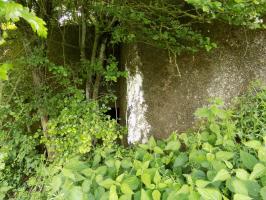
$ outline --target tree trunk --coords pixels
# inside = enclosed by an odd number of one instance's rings
[[[80,57],[82,63],[86,58],[86,53],[85,49],[86,45],[86,18],[84,9],[82,7],[81,16],[82,20],[81,29],[81,35],[80,50]]]
[[[93,98],[93,94],[91,94],[92,77],[92,69],[96,63],[96,58],[97,54],[98,46],[100,35],[99,30],[96,24],[95,29],[95,31],[93,47],[92,52],[90,63],[89,69],[87,71],[86,89],[86,99],[89,100],[92,96]]]
[[[41,106],[40,105],[38,110],[40,114],[41,113],[40,119],[44,137],[48,140],[50,139],[48,133],[48,117],[47,112],[45,108]],[[40,71],[39,73],[38,69],[34,69],[32,73],[33,81],[34,86],[37,93],[41,88],[42,86]],[[48,158],[48,160],[52,160],[54,157],[54,147],[51,145],[47,144],[46,146]]]
[[[97,73],[96,76],[93,89],[93,95],[92,97],[94,100],[98,98],[100,84],[101,78],[101,74],[99,73]],[[107,40],[105,39],[102,43],[100,48],[99,59],[99,63],[102,68],[103,68],[104,61],[105,57],[106,44]]]

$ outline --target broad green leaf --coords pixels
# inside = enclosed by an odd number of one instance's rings
[[[262,184],[262,186],[266,186],[266,176],[264,176],[260,178],[260,180]]]
[[[109,178],[107,179],[106,179],[98,183],[99,185],[107,189],[109,189],[115,182],[115,181]]]
[[[191,173],[193,180],[198,180],[207,178],[206,177],[206,175],[204,171],[196,169],[193,169],[192,174]]]
[[[82,186],[82,191],[86,193],[88,193],[89,192],[91,188],[92,182],[93,181],[87,179],[83,181]]]
[[[155,189],[152,193],[153,200],[160,200],[161,199],[161,195],[160,191],[156,190]]]
[[[200,188],[204,188],[210,184],[212,182],[205,180],[196,180],[196,186]]]
[[[165,150],[176,151],[178,151],[181,145],[181,143],[177,140],[175,141],[169,141],[166,147],[165,146]]]
[[[87,166],[84,162],[80,161],[80,158],[79,157],[75,157],[71,159],[64,165],[64,169],[65,168],[69,170],[76,171],[80,171],[85,169],[88,168]]]
[[[242,194],[235,194],[233,200],[251,200],[254,199],[250,197]]]
[[[244,143],[245,147],[246,146],[254,149],[257,150],[261,147],[261,142],[256,140],[251,140]]]
[[[224,162],[215,160],[211,162],[212,165],[214,170],[218,172],[219,171],[222,169],[227,169],[226,164],[225,166]]]
[[[148,143],[147,143],[150,149],[152,149],[157,146],[156,142],[153,136],[152,135],[149,139]]]
[[[232,163],[226,160],[224,160],[224,162],[227,167],[227,168],[232,169],[233,169],[233,167]]]
[[[163,189],[167,187],[167,184],[165,183],[159,183],[158,186],[159,189]]]
[[[195,113],[195,117],[196,116],[200,118],[211,118],[212,116],[212,114],[207,107],[202,107],[204,108],[198,108]]]
[[[245,184],[248,190],[248,195],[252,197],[253,198],[257,199],[259,196],[260,191],[261,187],[257,181],[253,180],[248,180],[244,182],[246,183]]]
[[[115,165],[115,161],[112,157],[111,159],[108,159],[105,163],[107,167],[112,168],[117,167]]]
[[[115,162],[115,167],[118,172],[119,170],[121,165],[121,161],[117,160]]]
[[[121,163],[122,168],[127,169],[132,167],[132,161],[131,163],[130,159],[123,159]]]
[[[155,148],[153,149],[155,153],[159,154],[163,154],[164,153],[162,149],[160,147],[156,146],[157,147],[153,147]]]
[[[158,170],[156,170],[153,180],[155,184],[159,184],[161,180],[161,176]]]
[[[121,186],[121,191],[125,194],[132,195],[133,193],[132,189],[131,189],[127,183],[122,183]]]
[[[89,177],[91,177],[94,173],[95,175],[95,171],[94,170],[90,168],[87,168],[83,170],[82,169],[81,173],[86,176]]]
[[[51,187],[53,192],[57,192],[60,188],[62,183],[62,177],[60,175],[56,175],[58,176],[53,177],[51,184]]]
[[[199,193],[195,191],[191,191],[188,197],[188,200],[200,200],[200,194]]]
[[[252,173],[250,175],[249,179],[251,180],[259,178],[265,175],[266,175],[266,167],[261,163],[257,163],[254,167]]]
[[[263,200],[266,200],[266,186],[262,187],[264,188],[261,188],[260,192],[260,196],[261,196]]]
[[[68,199],[71,200],[83,200],[83,195],[82,188],[77,186],[74,186],[74,188],[73,186],[69,192],[69,194]]]
[[[102,175],[97,175],[95,178],[95,179],[98,184],[104,180],[102,179],[104,179]]]
[[[116,186],[114,185],[112,185],[110,189],[109,198],[109,200],[118,200],[118,194],[117,196]]]
[[[265,162],[266,162],[266,148],[264,145],[263,147],[259,148],[258,153],[258,157],[260,161]]]
[[[200,150],[194,150],[190,152],[189,157],[189,161],[198,163],[199,164],[200,164],[205,161],[206,161],[206,153],[204,151]]]
[[[131,200],[132,199],[132,195],[127,195],[125,194],[121,196],[120,195],[119,200]]]
[[[183,153],[182,153],[176,157],[173,167],[176,168],[183,166],[188,162],[188,158],[187,154]]]
[[[0,81],[3,80],[8,80],[8,71],[13,68],[12,64],[8,63],[3,63],[5,64],[0,65]]]
[[[109,200],[110,194],[110,192],[108,191],[104,192],[106,191],[102,191],[101,193],[100,191],[98,196],[95,196],[95,200],[97,199],[102,200]]]
[[[189,185],[194,185],[194,182],[193,182],[191,174],[183,174],[184,177],[186,177],[186,183]]]
[[[107,171],[107,167],[105,166],[101,166],[97,168],[95,172],[97,173],[95,174],[101,174],[103,177],[105,175]]]
[[[124,173],[120,175],[116,178],[116,181],[120,183],[123,179],[125,175]]]
[[[266,135],[263,136],[264,145],[266,145]]]
[[[135,176],[132,176],[128,177],[124,178],[124,179],[122,183],[126,183],[131,189],[131,190],[135,190],[139,187],[140,183],[139,179]]]
[[[245,195],[248,195],[248,189],[244,181],[242,180],[240,180],[236,178],[232,178],[232,179],[227,180],[226,185],[227,187],[231,192]]]
[[[12,2],[6,2],[2,5],[0,5],[5,7],[3,9],[4,13],[2,13],[7,21],[11,21],[15,22],[19,21],[20,18],[22,18],[28,22],[32,28],[34,32],[37,32],[38,36],[46,38],[47,36],[47,30],[45,21],[44,21],[40,18],[37,17],[34,13],[29,11],[29,9],[17,3],[10,1]]]
[[[215,155],[211,153],[207,153],[206,156],[207,160],[210,162],[214,160],[215,159]]]
[[[224,181],[232,177],[230,176],[229,172],[225,169],[221,169],[216,175],[213,180],[213,182],[218,181]]]
[[[180,193],[188,194],[190,192],[190,188],[189,185],[185,184],[186,185],[182,185],[182,186],[178,191],[177,193],[179,194]]]
[[[226,185],[229,190],[234,193],[240,194],[252,197],[253,198],[258,198],[259,194],[261,188],[257,181],[249,180],[242,180],[235,178],[231,178],[233,179],[227,180]]]
[[[214,123],[213,122],[210,126],[210,130],[215,133],[218,134],[220,134],[220,129],[219,125],[218,125]]]
[[[136,171],[137,170],[144,168],[143,167],[143,163],[142,162],[138,160],[134,160],[133,165]]]
[[[4,6],[5,12],[5,17],[8,22],[10,20],[15,22],[18,21],[22,14],[23,10],[23,6],[17,3],[13,2],[9,2],[5,3],[5,8]]]
[[[62,172],[62,173],[64,176],[73,180],[75,180],[75,175],[71,170],[67,169],[63,169]]]
[[[258,163],[258,161],[254,156],[249,153],[242,151],[240,151],[240,159],[244,166],[249,169],[252,170],[256,163]]]
[[[182,193],[177,193],[174,191],[172,191],[172,193],[171,191],[167,197],[167,200],[187,200],[188,199],[188,195],[190,194]]]
[[[237,169],[235,170],[236,174],[236,177],[242,180],[248,180],[250,175],[246,170],[242,169]]]
[[[146,144],[139,144],[138,146],[143,149],[148,150],[149,148],[150,147]]]
[[[222,151],[218,151],[216,154],[216,159],[222,161],[226,160],[225,161],[232,159],[234,157],[234,153],[232,152]]]
[[[143,173],[141,176],[141,180],[147,187],[151,185],[151,178],[150,174],[146,173]]]
[[[29,23],[33,31],[37,33],[38,35],[39,36],[45,38],[47,37],[47,30],[45,21],[44,21],[40,18],[36,17],[35,14],[30,12],[26,9],[24,9],[21,16],[23,18]]]
[[[219,190],[212,188],[197,188],[198,191],[201,196],[204,200],[222,200],[222,196]]]
[[[94,156],[92,166],[94,167],[98,166],[98,165],[101,161],[101,154],[98,153]]]
[[[141,189],[141,196],[140,200],[151,200],[151,199],[147,192],[143,189]]]

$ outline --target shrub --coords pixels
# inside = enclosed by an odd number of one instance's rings
[[[115,149],[103,148],[101,147],[92,152],[90,157],[84,160],[76,158],[71,159],[61,168],[59,173],[50,179],[50,184],[46,185],[46,189],[48,192],[48,198],[69,199],[110,199],[114,200],[119,199],[138,199],[145,200],[152,199],[156,200],[163,199],[167,200],[186,199],[192,200],[202,199],[207,200],[232,199],[236,200],[251,199],[266,199],[266,135],[262,132],[259,133],[260,137],[250,139],[246,136],[237,135],[239,120],[233,111],[223,108],[223,103],[219,100],[215,100],[210,106],[199,109],[195,114],[204,122],[198,132],[193,133],[173,134],[166,140],[155,140],[152,136],[147,144],[141,144],[135,147],[129,148],[118,147]],[[257,94],[261,97],[261,92]],[[250,109],[255,110],[252,106]],[[261,91],[265,93],[265,89]]]
[[[53,146],[60,159],[63,155],[67,156],[75,154],[84,154],[90,151],[94,144],[102,144],[103,147],[112,146],[119,139],[121,139],[123,133],[122,129],[115,120],[110,119],[110,117],[105,114],[108,108],[96,101],[87,101],[82,93],[76,93],[75,97],[64,98],[63,108],[60,112],[58,116],[49,120],[48,131],[49,139],[43,137],[43,143]]]
[[[58,150],[58,158],[65,158],[52,163],[40,162],[35,169],[35,174],[30,174],[23,185],[12,190],[8,194],[9,199],[47,199],[80,200],[84,199],[137,200],[177,200],[225,200],[229,199],[238,200],[252,199],[261,200],[266,199],[266,134],[256,126],[247,126],[242,118],[249,118],[252,123],[260,118],[260,127],[264,127],[263,115],[254,115],[250,113],[264,113],[262,97],[266,94],[266,90],[262,87],[254,96],[248,94],[240,98],[239,103],[232,110],[224,108],[222,100],[217,99],[213,100],[211,105],[198,109],[196,115],[202,123],[197,131],[179,134],[173,133],[167,140],[155,140],[152,136],[146,144],[140,144],[136,146],[126,147],[114,144],[114,139],[104,140],[105,134],[99,137],[102,143],[98,141],[98,144],[88,143],[92,148],[87,149],[85,155],[78,147],[88,147],[86,142],[80,141],[81,130],[88,130],[83,121],[89,121],[91,127],[97,126],[98,123],[108,124],[110,119],[98,113],[101,109],[96,102],[84,102],[82,98],[77,97],[65,99],[66,105],[58,117],[51,121],[50,129],[56,132],[51,134],[51,140],[63,150]],[[10,190],[9,183],[2,179],[0,190],[6,191]],[[96,140],[98,136],[89,130],[85,134],[91,134]],[[65,139],[64,146],[56,142]],[[72,130],[68,131],[73,126],[76,134],[72,134]],[[66,150],[69,155],[62,155]],[[109,126],[101,125],[103,129]],[[1,166],[6,163],[1,160]],[[251,130],[257,130],[255,134]],[[69,156],[75,154],[79,156]]]

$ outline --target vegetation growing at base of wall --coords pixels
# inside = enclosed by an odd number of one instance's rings
[[[6,144],[0,148],[1,155],[0,188],[2,199],[58,199],[71,200],[94,199],[126,200],[130,199],[143,200],[152,199],[156,200],[163,199],[167,200],[184,199],[194,200],[201,199],[207,200],[232,199],[236,200],[251,199],[266,199],[266,138],[265,131],[266,125],[265,121],[266,109],[266,88],[252,86],[247,94],[239,98],[236,105],[230,109],[225,109],[221,100],[215,99],[208,106],[198,109],[195,115],[199,118],[201,123],[198,130],[180,134],[174,133],[166,140],[155,140],[152,136],[146,144],[140,144],[133,147],[126,147],[113,143],[109,146],[99,144],[90,147],[90,151],[80,151],[81,144],[76,145],[76,151],[71,147],[72,143],[76,143],[76,136],[69,135],[68,140],[64,141],[64,135],[53,134],[53,137],[60,139],[70,145],[67,149],[73,149],[72,153],[66,156],[61,152],[57,152],[56,161],[47,161],[44,156],[38,153],[38,140],[35,136],[31,137],[21,135],[19,125],[12,127],[13,134],[17,134],[14,140],[9,140],[8,128],[5,133],[6,137],[1,137],[1,144]],[[72,120],[72,127],[81,126],[82,117],[80,121]],[[102,126],[107,132],[110,121],[102,121],[108,126]],[[71,115],[63,116],[69,120],[73,119]],[[6,116],[6,112],[2,112],[1,117]],[[65,127],[64,120],[60,126]],[[72,105],[66,108],[71,110]],[[18,118],[23,116],[13,116]]]
[[[202,119],[202,126],[197,132],[178,135],[174,134],[167,140],[157,141],[152,137],[147,144],[127,148],[121,145],[125,129],[106,114],[110,106],[116,99],[112,90],[119,77],[126,77],[126,73],[119,70],[119,58],[115,58],[117,46],[128,43],[141,42],[168,50],[170,57],[176,58],[176,54],[183,52],[195,52],[201,49],[210,50],[217,45],[198,28],[201,24],[219,22],[254,29],[265,28],[264,16],[266,11],[265,0],[243,1],[239,0],[219,1],[185,0],[186,1],[158,0],[146,1],[134,0],[130,1],[120,0],[107,1],[103,0],[60,1],[54,0],[21,0],[19,4],[9,1],[0,0],[0,43],[1,47],[0,86],[0,199],[78,199],[146,199],[233,199],[265,199],[265,98],[266,90],[258,88],[242,99],[235,110],[223,110],[221,101],[215,100],[211,106],[197,110],[197,116]],[[79,28],[79,36],[74,47],[80,56],[77,62],[66,62],[66,46],[74,46],[68,43],[65,28],[68,24]],[[59,28],[62,41],[55,41],[62,46],[62,55],[57,55],[61,60],[56,63],[51,61],[48,42],[51,38],[51,30],[55,27]],[[47,42],[29,31],[29,26],[41,37],[47,37]]]

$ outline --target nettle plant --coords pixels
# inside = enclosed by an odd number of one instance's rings
[[[46,195],[48,199],[98,199],[127,200],[131,199],[138,200],[146,200],[150,199],[157,200],[174,200],[178,199],[191,200],[222,200],[232,199],[236,200],[251,199],[262,200],[266,199],[266,135],[262,132],[260,138],[250,140],[236,133],[238,121],[233,118],[234,111],[224,109],[222,101],[215,99],[210,105],[200,109],[196,112],[196,116],[202,120],[202,125],[198,132],[194,133],[172,134],[167,140],[155,140],[152,136],[149,140],[147,144],[141,144],[135,147],[129,148],[120,147],[112,148],[104,148],[100,147],[96,149],[85,159],[81,159],[77,157],[68,160],[65,165],[57,166],[57,170],[51,177],[46,180],[50,183],[45,186]]]

